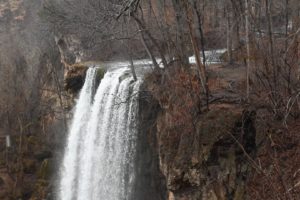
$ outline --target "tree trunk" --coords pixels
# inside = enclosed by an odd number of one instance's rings
[[[248,0],[245,0],[245,23],[246,39],[246,43],[247,57],[246,76],[246,98],[249,103],[250,87],[250,54],[250,40],[249,23],[249,9]]]
[[[184,33],[183,29],[184,25],[184,20],[183,15],[184,15],[182,7],[181,2],[180,0],[172,0],[172,4],[175,12],[176,20],[176,43],[175,41],[176,47],[176,53],[178,56],[183,66],[187,67],[189,66],[189,62],[187,53],[187,49],[184,47],[186,46],[184,42]]]
[[[234,34],[232,45],[233,47],[236,51],[236,53],[238,53],[240,48],[241,48],[240,39],[240,27],[241,19],[240,19],[242,15],[241,12],[239,5],[239,2],[236,2],[236,0],[231,0],[232,9],[233,15],[233,20],[234,24],[232,28],[234,28],[234,33],[231,34]],[[235,58],[239,58],[240,55],[237,55],[237,57],[232,56]]]
[[[297,31],[298,27],[299,29],[300,21],[300,8],[299,1],[297,0],[292,0],[292,28],[293,32]]]
[[[187,17],[187,22],[188,24],[190,37],[194,53],[199,76],[201,83],[203,89],[206,96],[206,101],[207,109],[209,109],[209,99],[208,82],[206,70],[204,65],[202,65],[200,56],[200,52],[196,37],[195,38],[195,33],[193,25],[193,12],[188,2],[185,2],[185,5],[184,5]]]
[[[205,43],[203,31],[202,24],[201,15],[197,7],[197,3],[196,0],[193,1],[193,6],[196,13],[198,22],[198,26],[200,37],[201,48],[202,56],[202,61],[203,59],[202,65],[203,63],[205,70],[206,68],[206,62],[205,47]]]
[[[127,45],[127,49],[130,63],[130,67],[134,81],[137,81],[137,77],[136,74],[133,60],[132,55],[131,49],[130,48],[128,44]]]
[[[134,81],[137,81],[137,78],[134,65],[132,51],[130,47],[130,40],[127,40],[125,45],[126,45],[127,52],[129,61],[130,63],[130,67]],[[129,26],[130,18],[128,18],[126,22],[126,35],[128,39],[129,36]]]
[[[297,0],[292,0],[292,17],[291,15],[292,23],[292,31],[293,33],[297,32],[300,27],[300,8],[299,1]],[[300,55],[299,42],[300,44],[299,39],[298,33],[295,37],[295,43],[294,47],[295,53],[297,54],[297,58]],[[300,80],[300,61],[298,61],[298,66],[299,66],[298,70],[297,75],[298,80]]]
[[[273,88],[271,92],[272,92],[273,99],[276,101],[277,100],[278,80],[278,67],[276,66],[274,54],[274,46],[273,29],[271,13],[271,7],[272,3],[270,0],[266,0],[266,11],[267,19],[268,33],[269,47],[269,51],[273,76]]]
[[[143,32],[140,33],[141,39],[141,41],[149,57],[152,61],[155,69],[157,70],[161,69],[159,67],[159,65],[156,60],[156,59],[148,45],[145,39]]]
[[[149,38],[153,44],[156,48],[162,60],[162,62],[165,68],[169,65],[168,64],[165,57],[163,52],[161,48],[156,40],[151,34],[147,28],[145,26],[140,19],[133,14],[131,15],[138,25],[140,27],[141,31],[143,31]]]
[[[287,56],[288,52],[288,43],[289,27],[289,0],[285,0],[285,39],[285,53],[284,60],[285,66],[288,70],[287,85],[287,91],[290,96],[291,94],[291,74],[292,70],[291,66],[288,62]]]
[[[231,6],[227,5],[226,8],[227,6],[226,18],[227,16],[227,26],[226,30],[227,28],[226,34],[227,32],[227,51],[228,59],[228,63],[231,64],[233,63],[232,44],[232,27],[231,16],[231,12],[229,7]]]

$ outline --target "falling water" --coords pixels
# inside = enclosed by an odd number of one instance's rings
[[[140,85],[140,81],[134,82],[132,78],[128,74],[128,68],[121,68],[107,72],[101,82],[93,99],[93,90],[95,89],[96,69],[92,68],[88,70],[85,83],[80,93],[79,99],[76,106],[74,115],[68,138],[61,170],[61,175],[58,198],[60,200],[128,200],[132,199],[133,188],[135,179],[135,168],[134,163],[137,134],[137,118],[136,120],[138,106],[137,95]]]

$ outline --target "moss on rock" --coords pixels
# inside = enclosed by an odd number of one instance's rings
[[[106,72],[106,69],[103,67],[101,67],[97,69],[96,78],[96,86],[98,86],[103,78]]]
[[[51,164],[52,164],[51,161],[51,159],[45,159],[42,163],[38,172],[38,179],[43,180],[49,180],[49,179],[51,176],[53,172]]]

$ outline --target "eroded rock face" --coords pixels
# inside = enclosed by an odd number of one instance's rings
[[[246,199],[244,186],[247,175],[250,169],[249,160],[255,154],[256,148],[255,142],[256,132],[254,123],[255,121],[255,112],[238,110],[233,111],[227,108],[220,108],[210,111],[202,116],[195,125],[195,131],[179,133],[173,128],[167,125],[169,112],[165,111],[161,112],[157,120],[157,134],[156,132],[158,154],[160,163],[160,170],[165,177],[169,200],[225,200],[230,199],[241,200]]]
[[[77,63],[65,69],[64,80],[64,88],[69,94],[74,95],[78,94],[78,93],[82,87],[83,87],[87,70],[89,67],[93,67],[95,65],[92,65]],[[95,81],[95,86],[98,87],[100,83],[106,72],[106,68],[98,66]]]
[[[137,149],[136,170],[137,182],[134,191],[134,199],[153,200],[165,200],[167,197],[167,190],[164,176],[159,169],[159,161],[157,141],[156,135],[157,129],[156,124],[157,120],[157,116],[160,110],[160,107],[157,101],[154,100],[149,92],[140,92],[139,105],[139,132],[137,140]],[[144,91],[143,85],[141,91]]]
[[[71,93],[77,93],[82,87],[84,83],[85,78],[88,67],[84,66],[73,66],[75,67],[71,67],[65,72],[64,85],[65,90]]]
[[[58,38],[59,37],[55,37],[55,41],[59,49],[61,55],[61,59],[62,63],[63,63],[68,66],[74,64],[76,60],[76,58],[74,54],[69,48],[69,44],[68,44],[66,39],[62,37]]]

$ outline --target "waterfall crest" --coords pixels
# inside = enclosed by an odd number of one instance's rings
[[[134,82],[129,74],[127,68],[122,68],[107,72],[101,82],[93,99],[93,92],[95,88],[96,68],[90,68],[87,72],[85,83],[80,93],[76,106],[72,123],[70,129],[61,169],[58,199],[63,200],[127,200],[131,199],[135,178],[135,167],[134,163],[137,134],[138,92],[141,82],[140,80]]]

